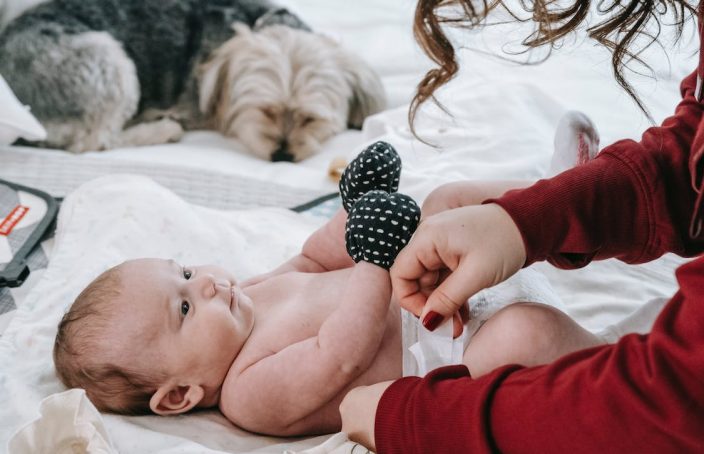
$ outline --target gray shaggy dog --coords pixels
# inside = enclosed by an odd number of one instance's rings
[[[228,60],[229,55],[239,51],[234,30],[255,37],[269,29],[285,29],[295,33],[318,37],[295,15],[265,0],[54,0],[34,7],[12,21],[0,35],[0,72],[21,101],[30,106],[34,114],[47,130],[48,138],[42,145],[78,152],[177,141],[184,129],[212,128],[234,137],[238,135],[232,126],[238,112],[217,105],[219,98],[231,93],[231,98],[221,101],[234,106],[236,90],[226,84],[235,84],[236,60]],[[250,148],[262,148],[251,151],[263,158],[275,160],[296,160],[311,154],[315,149],[292,152],[288,150],[287,137],[292,127],[287,126],[276,135],[270,128],[263,133],[270,137],[276,136],[276,144],[253,141]],[[371,87],[363,95],[380,101],[365,104],[361,117],[379,110],[383,101],[383,92],[376,76],[357,72],[358,79],[372,78]],[[214,68],[208,77],[208,99],[204,100],[199,92],[203,66]],[[284,93],[286,118],[292,118],[290,100],[296,93]],[[211,111],[228,112],[228,118],[213,120],[214,112],[203,111],[202,106],[213,106]],[[275,118],[271,105],[258,107],[266,114],[261,121]],[[290,43],[293,38],[280,31],[268,34]],[[218,55],[223,64],[207,64],[211,55]],[[308,125],[314,120],[310,113],[304,122]],[[361,63],[356,60],[346,65],[351,67]],[[229,53],[223,59],[223,48]],[[353,114],[344,109],[344,116]],[[348,96],[358,95],[358,89]]]

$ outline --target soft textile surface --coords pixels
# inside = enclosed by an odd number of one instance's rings
[[[367,120],[363,131],[347,131],[325,143],[323,152],[299,164],[263,162],[241,151],[241,146],[212,132],[189,132],[181,143],[87,154],[96,160],[121,161],[128,167],[137,161],[154,165],[161,163],[179,166],[191,173],[221,171],[235,179],[242,176],[323,193],[337,189],[327,176],[328,163],[337,155],[350,159],[367,144],[379,139],[394,143],[405,163],[400,188],[420,200],[440,183],[459,179],[540,178],[549,166],[555,125],[566,110],[580,110],[589,115],[600,132],[603,146],[622,138],[636,138],[649,123],[612,79],[609,53],[582,37],[569,38],[543,66],[517,66],[471,51],[462,52],[463,72],[438,95],[454,115],[452,118],[431,107],[420,117],[417,129],[423,138],[439,146],[435,149],[413,139],[407,125],[406,108],[415,86],[426,69],[431,66],[415,45],[411,33],[414,0],[358,0],[287,0],[282,1],[316,29],[334,36],[368,61],[380,73],[389,97],[389,109]],[[59,307],[47,314],[40,313],[39,303],[66,294],[86,281],[92,269],[76,264],[67,275],[58,271],[44,275],[8,328],[14,338],[0,340],[0,392],[7,403],[0,411],[0,450],[15,428],[37,415],[39,398],[60,390],[51,374],[51,362],[42,343],[51,337],[50,327],[40,322],[43,317],[59,318]],[[673,270],[680,260],[668,257],[644,266],[630,267],[611,260],[572,272],[560,272],[545,264],[537,264],[565,303],[570,314],[588,328],[596,331],[615,323],[654,297],[668,297],[674,290]],[[156,418],[107,418],[113,442],[129,444],[122,452],[172,452],[193,449],[201,444],[234,452],[250,450],[263,444],[280,442],[241,433],[239,437],[215,414],[207,414],[156,422]],[[660,38],[665,50],[654,47],[643,56],[653,68],[656,79],[626,73],[658,123],[673,111],[679,97],[678,82],[696,66],[698,44],[695,28],[689,25],[679,46],[671,46],[672,29],[665,28]],[[514,45],[522,36],[516,26],[461,36],[462,45],[497,51],[507,40]],[[123,241],[117,241],[99,253],[119,255],[131,253]],[[156,428],[162,432],[158,443],[147,437],[137,450],[142,428]],[[182,258],[200,259],[208,251],[189,246],[181,248]],[[78,158],[56,172],[79,173],[85,161]],[[270,232],[271,254],[286,254],[275,250],[281,232]],[[42,154],[49,156],[56,151],[36,151],[27,155],[29,161]],[[25,149],[13,146],[11,152],[21,157]],[[20,159],[13,171],[21,175],[23,165]],[[266,223],[253,233],[268,232]],[[55,175],[36,177],[37,184]],[[197,246],[197,238],[188,237]]]
[[[234,271],[240,279],[269,270],[298,251],[302,242],[321,220],[279,209],[222,212],[190,205],[171,192],[143,177],[103,177],[84,186],[64,201],[58,223],[55,249],[49,266],[0,340],[0,366],[2,381],[0,396],[4,408],[0,416],[0,439],[4,445],[18,425],[37,417],[40,399],[63,389],[54,374],[50,359],[57,323],[67,307],[87,283],[108,267],[136,257],[155,257],[172,258],[183,264],[215,263]],[[106,429],[117,451],[127,453],[185,452],[199,453],[216,452],[281,452],[285,449],[298,449],[320,443],[324,439],[300,442],[253,436],[234,428],[217,412],[204,412],[181,418],[104,416]],[[54,424],[65,424],[62,418],[56,416]],[[68,416],[75,414],[73,407],[67,407]],[[38,432],[44,437],[54,432]]]
[[[0,440],[7,440],[18,426],[36,418],[40,402],[46,396],[63,390],[54,373],[50,357],[57,324],[62,314],[85,285],[106,268],[131,258],[144,257],[172,258],[183,264],[214,263],[233,270],[240,279],[267,271],[297,252],[305,238],[325,220],[274,208],[239,211],[220,211],[191,205],[153,181],[141,176],[118,175],[99,178],[81,187],[65,200],[59,217],[52,259],[41,280],[31,292],[0,340],[1,400],[5,403],[0,416]],[[40,451],[39,445],[66,444],[67,421],[75,419],[77,436],[87,445],[98,433],[107,432],[118,452],[140,453],[171,452],[270,452],[295,451],[321,443],[323,437],[295,442],[251,435],[233,427],[217,412],[212,411],[177,418],[104,416],[99,424],[88,425],[89,431],[78,429],[86,426],[84,420],[95,421],[95,413],[81,400],[74,404],[54,405],[50,416],[22,431],[22,443],[15,441],[16,446],[31,446],[17,453]],[[574,275],[553,273],[552,283],[563,287],[559,298],[575,303],[580,296],[588,300],[595,295],[593,291],[611,276],[617,276],[618,282],[629,282],[633,285],[651,273],[666,273],[669,263],[657,263],[632,271],[633,281],[628,281],[617,263],[608,262]],[[629,295],[637,301],[672,291],[672,285],[660,277],[650,287],[644,284]]]

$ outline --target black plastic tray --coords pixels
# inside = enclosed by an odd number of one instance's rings
[[[58,211],[58,202],[50,195],[42,191],[0,179],[0,186],[6,186],[17,192],[25,192],[38,197],[46,203],[46,212],[40,221],[33,224],[33,229],[24,242],[13,254],[12,259],[6,264],[4,269],[0,273],[0,287],[18,287],[26,280],[29,275],[30,271],[26,261],[30,253],[41,240],[56,218]]]

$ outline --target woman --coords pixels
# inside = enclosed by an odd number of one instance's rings
[[[427,218],[392,267],[392,282],[403,306],[420,317],[429,329],[455,313],[460,302],[481,289],[504,280],[522,267],[543,259],[563,268],[578,268],[594,260],[614,257],[629,263],[644,263],[669,252],[697,258],[676,270],[679,290],[661,312],[649,335],[628,335],[613,345],[599,346],[567,355],[546,366],[527,368],[511,364],[473,380],[464,366],[441,367],[424,378],[410,377],[350,391],[341,407],[344,431],[379,453],[538,452],[704,452],[704,257],[699,255],[704,251],[704,122],[702,101],[703,60],[701,50],[698,69],[681,83],[682,101],[660,127],[647,129],[639,142],[624,139],[604,149],[595,160],[524,189],[510,191],[478,205],[456,208]],[[629,46],[647,25],[671,23],[665,17],[672,14],[678,29],[695,14],[699,18],[701,38],[702,12],[696,5],[677,0],[628,0],[599,4],[602,21],[588,29],[591,37],[612,49],[616,78],[643,109],[635,93],[621,76],[624,59],[630,59]],[[440,27],[443,22],[469,27],[478,26],[490,11],[504,2],[474,4],[469,0],[420,0],[416,14],[416,35],[423,48],[440,67],[430,72],[420,84],[410,115],[457,71],[453,49]],[[538,29],[525,43],[531,47],[554,43],[583,22],[590,7],[590,0],[576,0],[564,9],[547,0],[535,0],[530,6]],[[460,21],[440,16],[442,6],[459,6]],[[423,289],[421,283],[436,281],[440,277],[439,285]]]

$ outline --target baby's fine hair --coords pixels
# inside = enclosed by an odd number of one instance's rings
[[[105,338],[112,314],[117,310],[111,302],[120,296],[120,276],[119,267],[114,267],[103,273],[82,291],[59,324],[53,351],[54,362],[58,377],[68,388],[83,388],[91,401],[99,410],[129,415],[150,414],[149,402],[163,378],[155,374],[147,374],[115,364],[106,359],[109,342]]]

